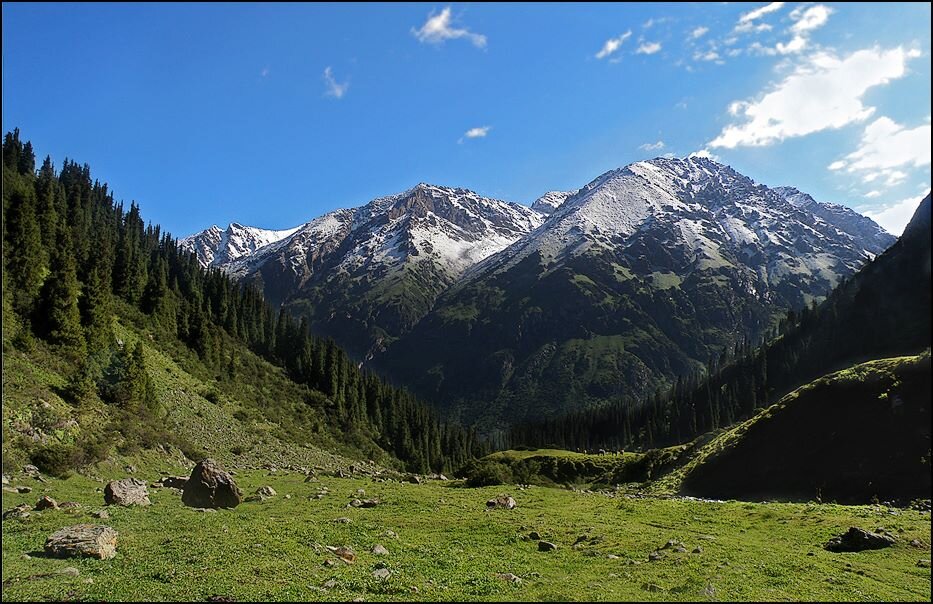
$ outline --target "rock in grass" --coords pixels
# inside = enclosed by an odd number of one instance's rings
[[[648,557],[649,561],[658,561],[662,559],[663,557],[664,556],[657,551],[655,551],[650,553]]]
[[[197,463],[185,485],[181,501],[186,505],[191,507],[212,508],[235,508],[242,500],[242,493],[235,483],[231,474],[223,470],[221,466],[213,460],[208,458]]]
[[[165,476],[152,485],[155,487],[159,487],[183,489],[188,480],[188,477],[182,476]]]
[[[522,581],[522,579],[516,575],[512,573],[497,573],[496,576],[498,578],[506,581],[513,584],[520,584]]]
[[[32,492],[32,488],[28,486],[18,486],[14,488],[18,494],[27,494],[31,492]]]
[[[538,544],[538,550],[542,552],[548,552],[556,550],[557,546],[553,543],[546,541],[541,540]]]
[[[888,535],[875,533],[863,530],[856,527],[850,527],[848,531],[842,535],[831,539],[823,548],[833,552],[858,552],[866,550],[882,549],[893,545],[895,542],[894,538]]]
[[[81,509],[81,504],[77,502],[71,501],[67,501],[61,503],[58,505],[59,509]]]
[[[498,508],[511,510],[515,508],[517,504],[512,496],[506,495],[500,495],[491,499],[486,502],[487,509],[496,509]]]
[[[35,510],[40,511],[52,509],[58,509],[59,507],[58,503],[52,498],[48,496],[44,496],[39,499],[35,505]]]
[[[378,579],[383,580],[388,579],[391,574],[390,570],[387,568],[377,568],[372,572],[372,576]]]
[[[256,492],[260,499],[264,500],[276,496],[277,494],[273,487],[267,485],[259,488]]]
[[[533,531],[528,534],[528,538],[535,541],[542,540],[540,535],[537,531]]]
[[[352,564],[356,559],[356,555],[354,551],[350,548],[342,546],[334,547],[336,546],[327,546],[327,549],[339,557],[340,559],[349,564]]]
[[[29,505],[24,503],[4,512],[2,516],[3,520],[12,519],[18,519],[22,520],[29,517],[31,509]]]
[[[389,551],[381,544],[376,544],[371,548],[371,553],[375,555],[388,555]]]
[[[109,526],[85,524],[81,524],[61,529],[52,534],[45,543],[44,550],[48,555],[59,558],[78,557],[91,557],[103,560],[113,558],[116,552],[117,540],[118,533]]]
[[[916,566],[922,568],[930,568],[931,566],[931,560],[929,559],[919,559]]]
[[[112,481],[107,484],[104,490],[104,499],[106,504],[126,506],[134,505],[145,506],[151,505],[148,495],[147,487],[145,482],[135,478],[127,478],[122,480]]]
[[[109,519],[110,515],[108,511],[106,510],[98,510],[90,514],[94,517],[100,519]]]

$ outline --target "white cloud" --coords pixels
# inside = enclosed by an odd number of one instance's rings
[[[881,196],[882,195],[881,191],[876,190],[872,190],[864,194],[864,197],[869,198],[876,198]]]
[[[706,148],[690,153],[688,157],[693,157],[704,158],[709,159],[713,161],[719,161],[719,157],[713,154]]]
[[[778,54],[782,55],[799,53],[807,47],[808,39],[802,35],[795,35],[788,43],[778,43],[775,48]]]
[[[691,32],[690,37],[693,39],[697,39],[703,36],[709,32],[709,28],[701,26],[696,28]]]
[[[663,149],[665,147],[665,143],[659,139],[656,143],[646,143],[639,146],[639,149],[647,151],[655,151]]]
[[[845,167],[848,172],[886,170],[901,167],[919,167],[931,164],[931,125],[926,123],[912,129],[908,129],[887,117],[881,116],[866,127],[858,148],[841,160],[832,165],[841,164],[839,168]]]
[[[745,120],[725,127],[708,146],[715,147],[762,146],[832,128],[839,128],[853,122],[868,119],[876,109],[862,105],[861,97],[871,88],[884,84],[905,74],[908,60],[920,54],[900,47],[884,51],[876,47],[858,51],[842,58],[827,52],[815,53],[800,64],[786,77],[757,99],[730,105],[736,117]]]
[[[472,32],[465,28],[459,29],[452,26],[451,6],[447,6],[439,13],[432,12],[420,29],[411,28],[413,35],[422,43],[440,44],[449,39],[467,38],[475,46],[479,48],[485,48],[487,40],[485,35]]]
[[[720,61],[720,56],[717,51],[713,49],[710,49],[704,52],[700,51],[694,52],[693,59],[697,61]]]
[[[911,197],[888,205],[888,207],[873,211],[867,211],[863,213],[873,220],[889,232],[895,235],[900,236],[914,214],[922,199],[917,197]]]
[[[833,161],[828,167],[829,170],[834,171],[839,170],[845,167],[846,163],[843,161]]]
[[[760,32],[770,30],[771,26],[764,23],[756,25],[754,22],[760,18],[768,14],[779,10],[784,6],[785,2],[772,2],[764,6],[758,8],[742,15],[734,29],[735,32],[745,33],[750,32]]]
[[[600,51],[596,53],[595,58],[600,59],[607,57],[617,51],[621,46],[632,34],[631,29],[617,37],[607,40]]]
[[[333,75],[332,68],[329,66],[324,69],[323,78],[325,82],[325,95],[340,99],[345,95],[349,87],[349,80],[342,83],[337,82]]]
[[[662,48],[661,43],[657,42],[642,42],[636,51],[637,54],[643,54],[650,55],[659,52]]]
[[[791,12],[790,17],[796,21],[790,30],[796,33],[802,33],[811,31],[823,26],[828,20],[829,16],[833,13],[832,9],[824,5],[815,5],[802,10],[802,7],[798,8]]]
[[[480,127],[474,127],[467,130],[462,137],[458,140],[458,144],[463,144],[464,138],[468,139],[483,138],[487,136],[489,132],[492,128],[491,126],[482,126]]]

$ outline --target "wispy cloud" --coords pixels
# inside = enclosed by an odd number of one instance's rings
[[[487,41],[487,36],[469,31],[466,27],[457,28],[452,25],[452,14],[451,7],[447,6],[439,13],[431,13],[424,24],[418,29],[412,28],[411,32],[422,43],[440,44],[450,39],[467,38],[476,48],[485,48]]]
[[[617,51],[621,46],[632,34],[630,29],[616,38],[612,38],[606,41],[600,51],[596,53],[595,58],[600,59],[606,58]]]
[[[833,11],[832,9],[824,5],[817,5],[806,8],[800,7],[793,10],[789,15],[795,22],[791,29],[792,32],[800,34],[814,30],[825,25]]]
[[[814,53],[795,68],[792,73],[756,99],[730,103],[730,113],[741,121],[726,126],[716,138],[709,143],[710,147],[762,146],[863,120],[871,116],[876,109],[864,106],[860,98],[871,88],[885,84],[904,75],[908,61],[920,54],[916,51],[909,51],[901,47],[885,50],[876,47],[857,51],[842,58],[827,52]]]
[[[489,132],[492,128],[491,126],[482,126],[480,127],[474,127],[467,130],[462,137],[458,140],[458,144],[462,144],[464,141],[464,139],[468,139],[483,138],[487,136]]]
[[[755,21],[770,13],[780,10],[785,4],[785,2],[773,2],[748,12],[741,15],[735,29],[738,32],[763,31],[772,28],[766,24],[755,24]]]
[[[637,54],[642,54],[649,55],[654,54],[658,52],[663,48],[660,42],[644,42],[639,45],[636,51]]]
[[[337,82],[333,74],[332,68],[329,66],[324,69],[323,78],[325,82],[325,95],[338,99],[341,99],[346,93],[349,87],[349,80],[342,83]]]
[[[266,66],[261,69],[260,73],[260,77],[264,78],[268,76],[270,72],[270,67]]]
[[[887,117],[881,116],[865,128],[858,148],[843,159],[835,161],[827,167],[833,171],[844,170],[848,173],[858,174],[864,183],[883,184],[888,187],[896,186],[905,180],[908,174],[903,170],[931,165],[931,125],[928,123],[909,129]]]
[[[659,139],[656,143],[646,143],[639,146],[639,149],[646,151],[657,151],[665,148],[665,143]]]
[[[703,36],[709,32],[709,28],[701,26],[696,28],[691,31],[690,36],[691,39],[697,39]]]

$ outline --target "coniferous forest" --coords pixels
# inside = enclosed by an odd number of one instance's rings
[[[284,368],[290,378],[305,388],[307,407],[322,415],[329,429],[342,434],[364,433],[413,472],[449,471],[483,452],[485,447],[472,432],[440,422],[435,413],[406,391],[387,384],[371,373],[362,371],[333,341],[312,337],[305,322],[273,309],[254,288],[238,286],[219,270],[203,270],[191,254],[181,251],[172,235],[143,220],[138,204],[117,202],[107,185],[93,179],[89,167],[66,159],[58,171],[49,156],[37,167],[33,147],[16,131],[6,134],[3,144],[3,290],[4,320],[19,324],[16,344],[28,348],[31,337],[46,342],[71,366],[67,396],[75,405],[93,395],[114,406],[121,436],[155,446],[158,438],[138,432],[159,423],[159,412],[139,343],[132,350],[113,335],[113,319],[140,311],[145,325],[163,343],[176,341],[192,351],[209,372],[233,381],[238,368],[237,344]],[[39,450],[36,460],[76,466],[107,455],[108,442],[85,443],[84,451]],[[299,410],[286,423],[300,422],[305,410]],[[263,411],[268,415],[281,412],[270,408]]]

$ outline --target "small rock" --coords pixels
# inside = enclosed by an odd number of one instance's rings
[[[340,559],[349,564],[352,564],[356,559],[356,555],[354,551],[350,548],[342,546],[337,547],[331,546],[327,546],[327,549],[339,557]]]
[[[185,476],[164,476],[155,484],[168,488],[184,489],[185,486],[189,478]]]
[[[31,477],[38,476],[40,474],[39,470],[37,466],[30,464],[28,464],[23,467],[23,473]]]
[[[831,539],[824,547],[826,550],[834,552],[857,552],[867,550],[882,549],[892,545],[896,542],[890,535],[874,533],[855,527],[850,527],[848,531],[842,535]]]
[[[930,568],[931,566],[931,560],[929,559],[920,559],[917,563],[917,567],[924,568]]]
[[[491,499],[486,502],[487,509],[495,509],[499,508],[511,510],[515,508],[517,504],[512,496],[504,495],[500,495],[492,499]]]
[[[256,494],[263,500],[273,497],[277,495],[276,491],[270,486],[266,485],[261,487],[257,489]]]
[[[335,523],[345,524],[349,524],[353,521],[349,518],[345,517],[339,517],[334,520]]]
[[[366,493],[365,490],[366,489],[360,488],[358,490],[357,488],[356,494],[359,496],[365,496]]]
[[[4,512],[2,516],[3,520],[12,519],[18,519],[22,520],[27,518],[31,515],[30,513],[31,507],[27,504],[24,503]]]
[[[921,549],[925,547],[922,541],[921,541],[917,539],[914,539],[910,541],[910,546],[914,547],[915,548]]]
[[[338,582],[334,579],[330,579],[324,583],[323,586],[326,589],[332,589],[336,587]]]
[[[546,541],[538,541],[538,550],[542,552],[547,552],[556,550],[557,546],[553,543]]]
[[[410,586],[410,591],[413,593],[418,593],[419,591],[418,587],[416,586]]]
[[[118,533],[109,526],[82,524],[61,529],[50,536],[46,542],[44,548],[46,553],[54,557],[92,557],[104,560],[115,557]]]
[[[384,580],[388,579],[391,573],[388,568],[377,568],[372,572],[372,576],[378,579]]]
[[[27,494],[31,492],[32,492],[32,488],[28,486],[18,486],[16,487],[15,488],[17,493],[22,494]]]
[[[810,556],[815,556],[815,552],[811,551],[810,551],[805,555]]]
[[[59,507],[58,503],[52,498],[48,496],[44,496],[39,499],[35,505],[35,510],[40,511],[54,509],[58,509]]]
[[[61,509],[81,509],[81,504],[77,502],[71,501],[67,501],[59,504],[58,507]]]
[[[72,567],[66,567],[56,572],[59,574],[66,576],[76,577],[80,575],[79,569]]]
[[[514,584],[519,584],[523,581],[521,578],[512,573],[497,573],[496,577]]]
[[[325,559],[322,564],[327,567],[332,567],[336,565],[335,561],[331,559]]]
[[[687,553],[687,549],[682,546],[677,546],[673,551],[676,553]]]
[[[384,534],[388,537],[391,538],[398,539],[398,535],[395,531],[391,530],[386,530]]]
[[[681,542],[671,539],[673,540],[668,540],[666,544],[660,548],[661,550],[673,548],[678,547],[682,547],[683,544]]]
[[[588,540],[589,539],[587,535],[582,535],[578,536],[573,545],[575,546],[584,542]]]
[[[702,547],[700,546],[696,546],[692,551],[693,554],[701,554],[703,551]]]
[[[135,478],[127,478],[122,480],[112,481],[107,484],[104,490],[104,499],[106,504],[126,506],[134,505],[147,506],[151,504],[145,482]]]
[[[389,551],[381,544],[375,544],[371,549],[371,553],[375,555],[388,555]]]
[[[10,480],[8,476],[5,474],[3,474],[2,477],[2,485],[4,485],[5,486],[10,484]]]
[[[645,591],[654,592],[660,592],[664,590],[659,586],[653,583],[647,583],[642,586],[642,587]]]
[[[414,484],[422,484],[423,482],[422,478],[420,476],[412,474],[406,477],[407,482]]]
[[[607,557],[607,559],[614,560],[619,559],[619,556],[612,554],[608,554]]]
[[[110,515],[108,511],[106,510],[98,510],[90,514],[94,517],[100,519],[109,519]]]
[[[649,561],[658,561],[662,559],[663,557],[664,556],[657,551],[653,552],[649,553],[648,558]]]
[[[540,535],[537,531],[533,531],[528,534],[528,539],[537,541],[541,539]]]
[[[361,507],[362,505],[362,501],[358,499],[353,499],[348,503],[346,507]]]
[[[284,499],[289,500],[292,498],[291,494],[286,494],[285,496],[284,494]]]

